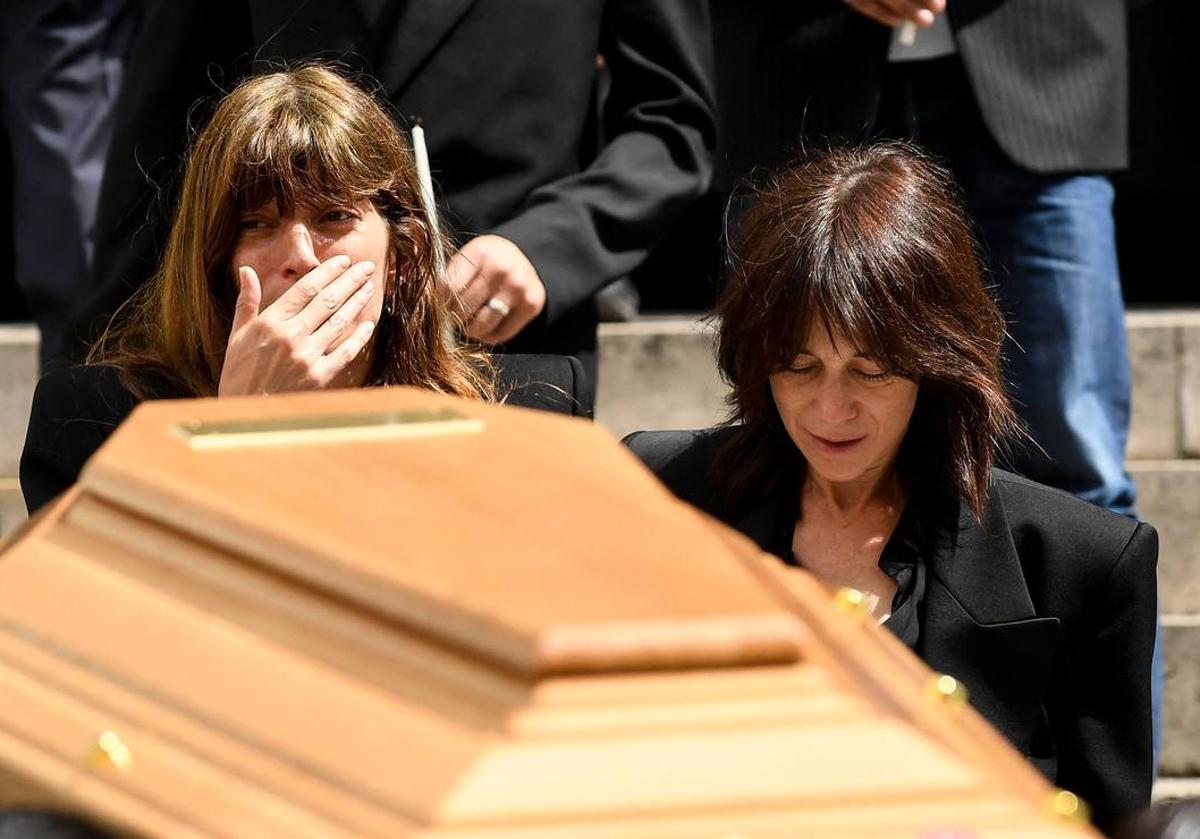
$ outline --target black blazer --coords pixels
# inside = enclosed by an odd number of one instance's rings
[[[1128,166],[1128,93],[1127,8],[1140,4],[1135,0],[953,0],[945,6],[960,57],[984,121],[997,144],[1019,165],[1035,172],[1099,171]],[[722,125],[744,127],[723,132],[731,172],[720,176],[725,180],[775,160],[805,137],[811,143],[825,137],[859,140],[869,137],[876,121],[886,69],[891,30],[856,12],[840,0],[768,0],[750,5],[734,0],[714,0],[713,10]]]
[[[165,238],[189,131],[203,125],[217,100],[249,71],[305,58],[331,58],[376,77],[398,120],[422,119],[445,219],[461,238],[491,231],[513,240],[529,258],[547,287],[546,311],[507,346],[511,351],[573,354],[595,345],[594,291],[632,269],[708,185],[715,132],[709,24],[706,0],[571,0],[569,10],[557,0],[149,0],[120,99],[96,217],[94,291],[76,314],[71,356],[76,356],[119,305],[152,273]],[[609,139],[598,152],[594,101],[597,53],[604,54],[613,81],[606,114]]]
[[[140,402],[121,383],[116,368],[104,366],[60,366],[40,379],[34,394],[26,440],[19,466],[20,486],[30,515],[71,486],[77,479],[84,464]],[[579,396],[587,389],[582,367],[574,357],[512,354],[496,357],[499,397],[507,404],[585,417]],[[149,387],[156,398],[179,398],[189,396],[171,384]]]
[[[1091,805],[1100,825],[1148,805],[1153,773],[1150,706],[1150,662],[1155,633],[1157,533],[1152,529],[1061,492],[996,469],[982,522],[975,521],[967,505],[947,498],[925,557],[927,581],[919,618],[920,640],[916,651],[932,669],[953,675],[967,685],[974,707],[1058,785],[1076,792]],[[769,552],[780,514],[793,520],[798,486],[787,487],[737,513],[720,499],[710,466],[729,429],[699,431],[638,432],[624,442],[680,497],[746,534]]]

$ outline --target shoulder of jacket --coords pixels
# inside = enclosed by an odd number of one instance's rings
[[[1139,531],[1153,533],[1153,527],[1084,500],[1066,491],[1047,486],[1003,470],[995,469],[988,505],[999,504],[1015,540],[1019,543],[1036,533],[1036,543],[1050,551],[1067,551],[1080,564],[1097,563],[1097,569],[1108,567],[1121,556]]]
[[[657,470],[681,458],[689,460],[711,460],[720,444],[729,436],[731,429],[724,427],[716,427],[707,429],[642,431],[634,432],[623,438],[622,443],[631,449],[652,470]]]

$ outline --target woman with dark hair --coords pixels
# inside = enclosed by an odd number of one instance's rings
[[[1002,386],[1000,356],[1004,320],[982,284],[971,235],[948,174],[906,146],[882,145],[815,154],[776,174],[756,195],[733,246],[730,275],[719,306],[718,363],[731,388],[731,421],[719,428],[690,432],[640,432],[625,441],[677,495],[745,533],[785,562],[805,568],[832,587],[851,586],[863,592],[875,616],[935,669],[966,683],[975,707],[1055,782],[1087,799],[1100,823],[1148,804],[1151,783],[1150,660],[1155,628],[1157,535],[1153,529],[993,467],[998,447],[1019,435],[1019,426]]]
[[[161,262],[152,281],[116,315],[82,367],[60,369],[43,378],[36,391],[21,469],[21,485],[30,513],[71,484],[90,455],[139,401],[149,398],[262,394],[309,389],[409,384],[473,399],[492,400],[522,386],[519,402],[571,413],[581,367],[572,359],[544,356],[507,357],[498,371],[487,352],[448,339],[455,325],[448,293],[440,287],[437,231],[423,204],[414,156],[390,117],[368,93],[327,67],[311,65],[247,79],[223,100],[190,149],[176,213]]]

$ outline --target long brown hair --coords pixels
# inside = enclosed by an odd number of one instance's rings
[[[793,363],[815,323],[848,339],[892,373],[920,382],[918,401],[898,458],[902,475],[927,487],[962,498],[981,517],[997,447],[1021,430],[1003,386],[1000,361],[1004,327],[1002,315],[983,286],[972,235],[949,173],[903,143],[813,151],[771,176],[756,192],[732,247],[727,284],[719,303],[718,363],[731,388],[729,421],[739,427],[715,463],[731,502],[745,502],[778,484],[783,466],[798,461],[770,393],[769,376]]]
[[[283,210],[303,199],[342,204],[369,199],[389,226],[393,281],[385,291],[383,313],[376,328],[370,384],[407,384],[458,395],[494,399],[494,374],[488,354],[444,340],[452,317],[446,297],[438,292],[437,241],[422,201],[413,155],[392,119],[368,93],[327,66],[312,64],[251,78],[238,86],[218,105],[211,120],[195,139],[187,159],[178,206],[160,265],[152,279],[118,314],[88,355],[87,363],[117,366],[127,386],[139,396],[146,396],[146,377],[166,380],[197,396],[216,395],[238,290],[230,264],[237,237],[239,213],[272,200]]]

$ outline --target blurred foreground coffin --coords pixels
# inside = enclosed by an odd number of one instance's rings
[[[1053,813],[1054,791],[972,711],[930,692],[931,673],[884,631],[833,605],[827,592],[805,575],[788,573],[740,537],[678,503],[605,432],[585,422],[516,409],[488,407],[406,388],[249,399],[162,402],[143,405],[89,464],[80,483],[6,546],[0,575],[0,803],[39,802],[69,807],[124,831],[153,836],[663,839],[742,837],[1037,837],[1095,836],[1087,827]]]

